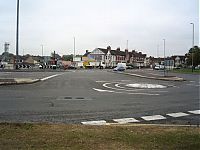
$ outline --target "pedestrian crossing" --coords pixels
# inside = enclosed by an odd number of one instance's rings
[[[138,123],[142,123],[150,121],[155,121],[164,120],[168,119],[173,118],[183,117],[193,115],[200,115],[200,110],[191,110],[193,111],[182,112],[178,112],[168,113],[164,115],[158,115],[144,116],[137,118],[121,118],[109,120],[101,120],[91,121],[87,121],[81,122],[81,124],[86,125],[104,125],[117,124],[121,124]]]

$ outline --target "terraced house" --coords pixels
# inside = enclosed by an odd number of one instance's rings
[[[108,67],[113,67],[117,66],[118,63],[123,63],[132,64],[132,65],[137,67],[141,66],[145,66],[146,54],[142,54],[140,51],[139,53],[134,50],[132,52],[128,52],[127,48],[125,51],[121,51],[120,48],[115,49],[117,50],[112,50],[110,46],[108,46],[107,49],[101,48],[96,48],[91,52],[85,51],[87,52],[83,55],[84,57],[84,59],[91,60],[93,60],[100,63],[101,62],[105,64],[107,68]]]

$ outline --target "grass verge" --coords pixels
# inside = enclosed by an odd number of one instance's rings
[[[51,150],[58,149],[80,150],[78,149],[86,150],[101,149],[105,150],[118,149],[126,150],[141,149],[165,149],[196,150],[200,148],[200,128],[194,127],[171,127],[149,126],[90,126],[54,124],[14,124],[0,123],[0,149],[53,149]]]

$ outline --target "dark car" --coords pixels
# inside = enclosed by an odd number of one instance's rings
[[[118,67],[117,67],[112,70],[114,71],[125,71],[125,68],[122,66]]]

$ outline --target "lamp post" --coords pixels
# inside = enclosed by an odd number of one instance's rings
[[[165,39],[163,39],[164,45],[164,76],[166,76],[165,69]]]
[[[75,40],[76,40],[74,36],[74,53],[73,62],[75,62]],[[75,65],[75,64],[74,63],[74,65]]]
[[[126,47],[128,51],[128,46],[129,42],[127,39],[127,44]]]
[[[43,54],[44,46],[45,45],[41,44],[42,52],[42,56],[43,58]]]
[[[193,32],[192,43],[192,73],[193,71],[193,64],[194,66],[193,61],[193,56],[194,44],[194,23],[189,23],[192,24],[193,28]]]
[[[18,62],[19,48],[19,0],[17,0],[17,20],[16,24],[17,22],[16,29],[16,66],[15,66],[17,70],[18,68]]]

